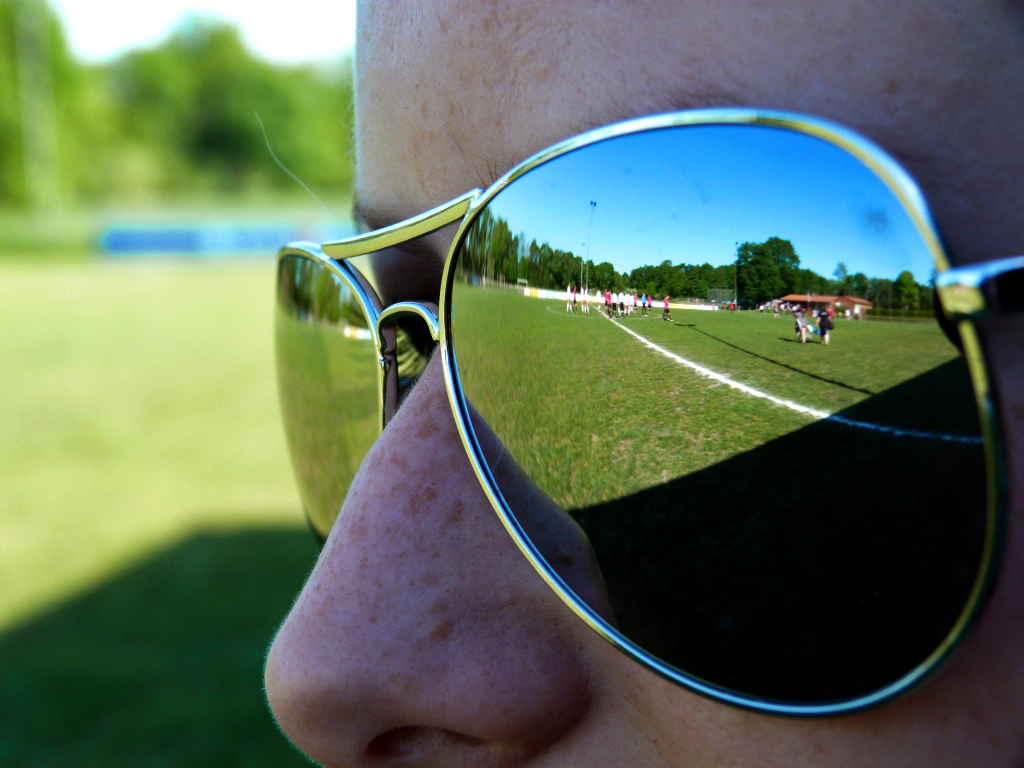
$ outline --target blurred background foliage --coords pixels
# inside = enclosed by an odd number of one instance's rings
[[[346,196],[351,179],[350,148],[352,88],[349,59],[318,65],[272,65],[252,55],[243,44],[238,30],[229,24],[196,15],[185,16],[166,40],[154,48],[130,51],[105,64],[82,64],[72,57],[57,15],[41,0],[1,0],[0,5],[0,209],[24,209],[32,206],[149,204],[206,198],[261,199],[278,192],[305,194],[273,161],[256,115],[261,119],[274,152],[291,171],[325,197]]]
[[[163,43],[94,65],[75,60],[56,13],[42,0],[0,0],[0,401],[0,652],[7,662],[0,674],[0,766],[270,766],[308,764],[275,728],[261,687],[265,649],[316,558],[316,546],[305,525],[280,423],[273,362],[273,247],[260,251],[151,258],[100,258],[100,235],[111,225],[176,228],[289,226],[333,218],[277,165],[264,138],[257,113],[276,156],[322,198],[344,214],[350,183],[351,68],[349,58],[304,65],[272,65],[247,50],[236,27],[201,16],[185,16]]]

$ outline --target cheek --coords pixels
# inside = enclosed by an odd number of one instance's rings
[[[1007,486],[1008,506],[1008,530],[1005,559],[998,587],[999,593],[1007,593],[1017,606],[1019,616],[1024,610],[1024,517],[1024,313],[1015,313],[993,320],[981,328],[993,387],[1001,416],[1000,437],[1004,444],[1005,470],[1009,478]],[[1024,622],[1020,622],[1021,632],[1024,635]]]

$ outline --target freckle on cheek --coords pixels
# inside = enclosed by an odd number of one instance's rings
[[[411,398],[412,402],[407,402],[404,407],[408,408],[411,404],[412,407],[413,415],[417,417],[421,416],[429,409],[430,405],[429,399],[413,397]]]
[[[438,642],[442,641],[448,637],[451,633],[453,628],[453,623],[448,620],[444,620],[431,631],[430,636],[432,639]]]
[[[432,418],[422,418],[417,426],[415,434],[417,438],[424,439],[428,438],[437,431],[437,424]]]
[[[450,507],[448,522],[452,525],[456,525],[460,524],[464,516],[465,508],[464,502],[459,499],[454,499]]]
[[[371,449],[364,462],[363,471],[375,475],[380,472],[388,454],[385,450],[375,450]]]
[[[348,528],[348,536],[351,541],[358,541],[363,539],[366,537],[367,529],[366,521],[364,516],[361,515],[352,521]]]
[[[425,499],[429,501],[436,499],[437,493],[435,489],[430,486],[424,488],[423,494]]]

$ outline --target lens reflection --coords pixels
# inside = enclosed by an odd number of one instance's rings
[[[665,129],[609,140],[561,156],[519,178],[492,199],[465,234],[453,273],[451,330],[458,374],[466,396],[529,476],[584,529],[592,542],[622,633],[672,665],[718,685],[763,698],[823,702],[868,694],[908,673],[942,643],[963,611],[978,573],[985,532],[984,456],[969,375],[964,362],[935,319],[932,258],[917,227],[891,191],[855,158],[817,138],[769,127],[703,126]]]
[[[317,261],[289,254],[279,260],[275,338],[280,397],[287,439],[307,516],[316,534],[325,539],[360,463],[379,433],[379,416],[376,348],[366,313],[355,293],[332,271]]]

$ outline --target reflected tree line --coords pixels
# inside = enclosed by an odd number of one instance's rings
[[[322,265],[308,259],[296,257],[283,259],[279,263],[279,279],[278,299],[283,309],[298,320],[306,322],[324,322],[336,325],[348,325],[358,328],[368,328],[368,321],[355,296],[338,278]]]
[[[618,272],[610,262],[595,263],[572,252],[553,248],[547,243],[539,243],[534,239],[528,241],[525,233],[513,234],[506,220],[485,209],[471,227],[463,244],[459,265],[460,273],[484,278],[500,283],[515,283],[523,279],[532,287],[547,289],[563,289],[568,285],[588,285],[592,290],[646,293],[659,298],[666,295],[708,299],[708,288],[733,287],[735,265],[674,265],[666,260],[659,266],[643,266],[628,272]]]
[[[741,300],[752,303],[760,303],[789,294],[808,294],[851,296],[869,300],[877,307],[932,310],[934,292],[932,286],[917,283],[910,271],[904,270],[894,279],[869,277],[862,272],[850,273],[846,265],[839,261],[831,279],[799,266],[800,260],[791,242],[778,237],[772,237],[762,243],[745,242],[738,246],[736,259],[739,268],[737,278],[738,293]]]
[[[460,274],[483,278],[499,283],[515,284],[522,280],[532,287],[559,290],[569,285],[588,286],[592,289],[646,294],[658,299],[664,296],[709,300],[712,290],[735,290],[741,303],[757,304],[789,294],[846,295],[870,300],[877,307],[930,310],[934,307],[932,286],[917,283],[910,271],[901,272],[895,280],[866,276],[862,271],[851,274],[843,262],[838,263],[831,279],[801,266],[800,260],[790,240],[773,237],[762,243],[745,242],[738,245],[734,262],[722,265],[673,263],[666,259],[658,265],[643,265],[628,272],[618,272],[610,262],[595,263],[580,256],[527,238],[525,233],[513,234],[506,220],[485,209],[467,233],[458,265]]]
[[[516,284],[521,278],[533,287],[553,289],[560,285],[579,284],[581,272],[588,267],[591,275],[595,274],[592,262],[584,265],[582,258],[570,252],[552,248],[548,243],[538,244],[535,239],[527,243],[525,233],[513,234],[504,218],[495,217],[489,209],[485,209],[470,228],[463,244],[459,267],[461,273],[485,278],[500,283]],[[599,285],[595,278],[591,277],[591,286]]]

